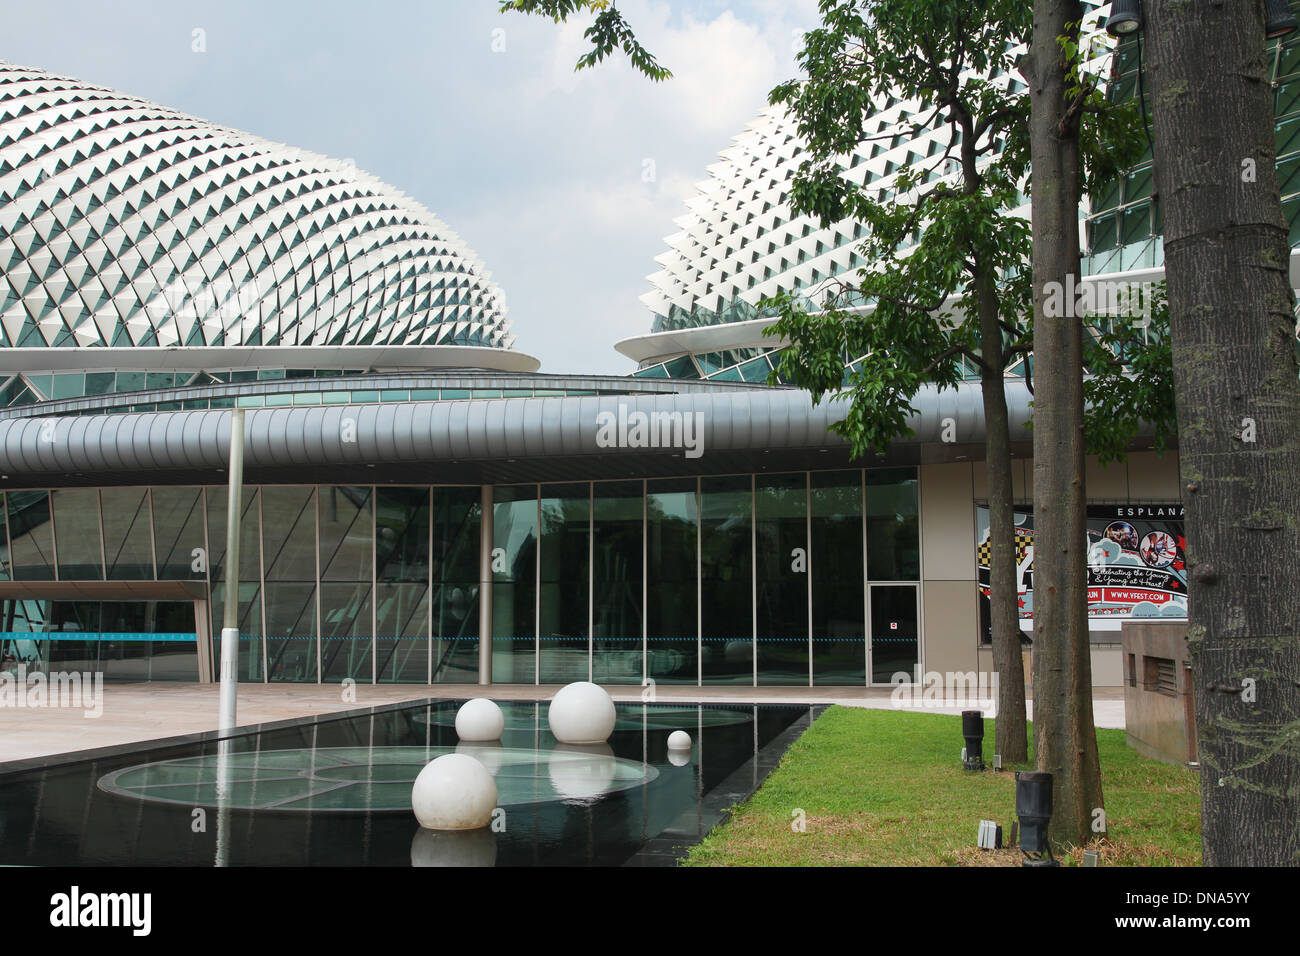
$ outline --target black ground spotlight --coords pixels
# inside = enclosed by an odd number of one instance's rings
[[[1059,862],[1052,857],[1048,832],[1048,827],[1052,813],[1052,774],[1046,772],[1025,771],[1016,773],[1016,812],[1020,827],[1020,847],[1026,856],[1023,866],[1060,866]]]
[[[1267,39],[1274,39],[1286,36],[1295,31],[1298,27],[1297,18],[1290,12],[1288,0],[1266,0],[1266,25],[1265,34]]]
[[[1140,0],[1113,0],[1110,13],[1106,23],[1106,30],[1113,36],[1126,36],[1142,30],[1142,14]]]
[[[982,755],[982,744],[984,733],[983,711],[973,710],[962,711],[962,731],[966,744],[963,766],[968,771],[983,771],[985,767]]]

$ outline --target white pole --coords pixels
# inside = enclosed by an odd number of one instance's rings
[[[493,487],[485,483],[481,488],[480,566],[479,653],[478,684],[485,685],[492,684],[493,583],[492,552],[494,539],[493,520]]]
[[[227,527],[227,547],[225,559],[223,625],[221,636],[221,650],[219,731],[232,730],[236,725],[239,642],[238,618],[239,602],[240,519],[242,510],[242,485],[244,450],[244,410],[237,407],[232,410],[231,425]]]

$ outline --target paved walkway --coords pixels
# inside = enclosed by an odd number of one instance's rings
[[[0,706],[0,762],[80,751],[215,730],[217,725],[218,687],[213,684],[174,683],[104,684],[100,716],[91,718],[84,709]],[[345,700],[340,685],[273,684],[240,684],[238,718],[240,725],[251,725],[434,697],[456,698],[490,696],[499,700],[548,700],[561,685],[495,685],[489,689],[475,685],[356,685],[355,700]],[[884,709],[895,708],[891,688],[706,686],[657,685],[654,700],[717,703],[821,703]],[[1094,693],[1094,716],[1098,728],[1124,728],[1123,688],[1100,688]],[[642,688],[634,686],[610,686],[611,695],[618,701],[642,701]],[[959,713],[962,707],[923,701],[907,708],[930,713]]]

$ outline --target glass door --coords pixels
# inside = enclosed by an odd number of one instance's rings
[[[914,679],[919,662],[918,587],[913,584],[872,584],[870,588],[871,643],[872,683],[887,684],[892,682],[896,673],[906,674],[908,684]]]

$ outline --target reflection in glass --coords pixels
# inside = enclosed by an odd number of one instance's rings
[[[812,472],[811,477],[812,533],[811,552],[813,615],[813,675],[815,684],[864,684],[866,675],[865,615],[862,533],[862,472],[854,471]]]
[[[53,534],[50,521],[50,507],[48,493],[44,491],[15,491],[6,493],[6,505],[10,538],[10,553],[13,580],[54,580],[53,551]]]
[[[150,580],[154,575],[152,544],[150,535],[148,490],[144,488],[102,488],[100,492],[104,538],[104,554],[107,580]]]
[[[918,498],[916,472],[914,468],[866,470],[866,486],[868,553],[868,569],[871,580],[918,580],[920,559],[918,516]]]
[[[759,684],[809,684],[808,638],[807,509],[807,473],[787,475],[760,475],[756,477],[757,603],[757,667]]]
[[[60,489],[51,493],[53,505],[60,580],[103,580],[98,494],[96,489]]]
[[[259,489],[245,485],[242,489],[239,556],[238,625],[240,637],[239,666],[239,679],[260,682],[264,679],[260,592],[261,570],[259,548],[260,526],[258,501]],[[228,498],[223,489],[207,496],[207,513],[211,591],[210,607],[214,661],[220,661],[220,644],[225,602],[226,510]]]
[[[203,489],[194,487],[153,487],[151,492],[158,578],[164,580],[204,579],[205,575],[204,562],[196,562],[196,551],[201,554],[205,546],[203,523]],[[208,507],[210,512],[215,506],[223,515],[227,489],[214,487],[208,494]],[[220,533],[224,542],[225,524],[221,523]]]
[[[379,659],[377,674],[380,682],[425,683],[428,679],[429,657],[429,591],[427,583],[393,583],[380,581],[377,587],[378,604],[377,611],[376,647]]]
[[[349,677],[361,683],[372,683],[373,624],[371,611],[373,562],[372,489],[364,486],[321,486],[318,501],[321,584],[320,590],[321,672],[323,681],[340,681]]]
[[[433,681],[438,682],[473,682],[477,680],[479,636],[479,559],[481,510],[480,489],[476,486],[462,487],[438,487],[433,490],[434,521],[432,550]]]
[[[427,682],[429,656],[430,489],[392,487],[376,489],[376,575],[378,582],[376,616],[376,674],[380,682]]]
[[[696,684],[698,680],[697,509],[696,479],[651,480],[647,484],[646,513],[647,586],[647,676],[658,682]]]
[[[105,681],[197,681],[198,671],[193,602],[145,601],[32,600],[3,602],[6,624],[26,630],[30,636],[5,642],[4,652],[25,663],[29,673],[70,672],[101,672]]]
[[[590,486],[587,482],[541,486],[540,647],[540,683],[565,683],[589,679],[589,606]]]
[[[372,683],[372,632],[371,583],[367,581],[350,583],[322,582],[320,587],[321,601],[321,657],[322,681],[335,682],[350,678],[360,683]]]
[[[642,634],[643,484],[639,481],[594,482],[593,557],[592,680],[598,683],[641,683],[643,672]]]
[[[274,681],[315,681],[317,668],[316,575],[315,537],[316,533],[315,487],[272,487],[262,488],[263,561],[266,586],[266,646],[268,679]]]
[[[536,678],[536,578],[538,507],[538,485],[495,486],[493,513],[493,681],[509,683],[533,683]]]
[[[705,683],[753,684],[753,614],[752,479],[749,475],[701,478],[701,578],[702,676]]]

